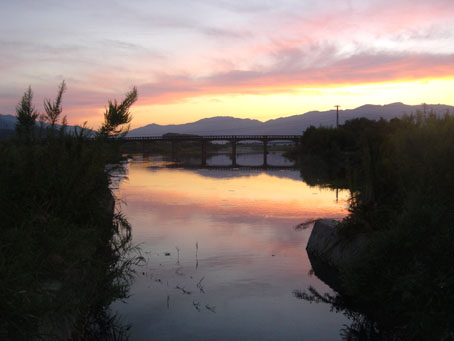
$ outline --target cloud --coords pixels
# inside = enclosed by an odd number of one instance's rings
[[[303,88],[447,77],[453,77],[454,33],[454,2],[450,0],[370,0],[332,1],[328,2],[285,0],[280,1],[248,0],[236,2],[222,0],[182,2],[132,0],[127,3],[106,0],[69,2],[46,0],[37,5],[33,1],[5,3],[0,14],[0,29],[3,35],[0,41],[0,68],[2,75],[0,112],[11,112],[28,84],[38,91],[36,98],[53,96],[56,84],[63,78],[67,80],[69,88],[65,98],[68,111],[86,113],[87,108],[102,108],[107,98],[118,98],[133,85],[139,86],[139,104],[165,104],[181,102],[200,96],[290,93]]]
[[[454,54],[448,55],[439,55],[423,54],[415,55],[375,53],[371,54],[363,53],[342,59],[336,60],[326,65],[305,65],[304,56],[295,50],[282,51],[274,65],[268,68],[259,70],[233,70],[200,78],[195,78],[187,76],[166,76],[153,83],[139,85],[143,95],[151,100],[151,104],[173,103],[187,98],[204,95],[239,94],[270,94],[278,92],[292,92],[296,87],[301,88],[348,85],[353,84],[370,84],[380,82],[390,82],[402,80],[414,80],[432,78],[454,77]]]
[[[220,28],[216,27],[202,27],[198,30],[203,33],[207,35],[217,39],[222,38],[239,39],[243,39],[250,38],[251,34],[248,32],[241,31],[237,30]]]
[[[220,7],[236,13],[254,13],[267,12],[273,10],[277,4],[276,2],[265,1],[261,0],[251,0],[247,1],[235,2],[222,0],[220,1],[213,1],[213,4]]]

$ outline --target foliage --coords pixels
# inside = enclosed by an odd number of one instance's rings
[[[33,132],[35,124],[38,114],[33,104],[32,105],[33,93],[31,87],[29,87],[23,96],[20,102],[16,108],[16,115],[17,121],[16,128],[16,132],[19,138],[28,141],[32,140],[33,136]]]
[[[112,221],[112,212],[109,208],[113,203],[109,189],[109,173],[106,169],[106,158],[110,155],[103,149],[108,148],[103,143],[66,136],[51,143],[42,143],[31,146],[7,142],[0,144],[0,156],[4,162],[0,170],[0,205],[2,240],[0,251],[0,299],[2,303],[0,311],[3,323],[0,329],[6,329],[12,339],[21,335],[38,335],[56,332],[52,326],[41,331],[42,326],[56,319],[72,319],[77,311],[87,312],[99,298],[99,292],[105,293],[104,301],[126,296],[127,281],[118,280],[120,261],[130,246],[129,226]],[[116,277],[116,282],[111,281]]]
[[[66,134],[63,127],[58,134],[36,135],[33,145],[21,139],[0,142],[0,156],[2,163],[0,170],[0,229],[2,235],[0,246],[0,338],[13,339],[63,339],[62,333],[73,332],[73,338],[83,339],[89,334],[86,325],[93,325],[94,313],[108,321],[105,308],[113,300],[126,297],[132,273],[131,266],[142,258],[132,252],[130,226],[120,212],[114,212],[114,200],[110,188],[112,177],[115,172],[121,171],[121,167],[108,166],[109,161],[118,163],[120,158],[116,146],[92,135],[85,124],[72,134]],[[57,98],[52,104],[48,99],[47,113],[51,131],[62,111],[61,98],[66,86],[64,82],[60,86]],[[31,104],[32,94],[30,87],[18,107],[36,115]]]
[[[451,199],[451,195],[454,185],[454,117],[450,116],[439,118],[434,115],[424,116],[420,115],[404,119],[401,128],[389,134],[386,140],[386,149],[375,169],[375,174],[383,174],[370,185],[376,193],[381,193],[381,188],[386,189],[386,195],[374,195],[375,206],[369,197],[359,194],[351,217],[344,222],[346,227],[355,222],[356,217],[367,221],[374,231],[371,247],[363,257],[345,271],[345,281],[351,297],[357,296],[356,305],[364,307],[379,300],[383,303],[378,305],[372,315],[383,320],[383,324],[389,326],[406,325],[409,333],[413,338],[422,336],[439,338],[453,332],[454,316],[452,309],[454,302],[454,270],[451,263],[454,258],[454,205]],[[357,294],[367,288],[370,294],[365,297]],[[371,212],[364,216],[363,206],[368,207]],[[377,218],[378,214],[385,216],[381,220]],[[385,182],[392,182],[392,188]]]
[[[44,105],[45,113],[43,117],[44,121],[49,122],[50,126],[52,132],[62,112],[62,98],[63,94],[66,90],[66,84],[64,80],[59,86],[57,96],[54,102],[49,99],[44,99]],[[65,124],[66,118],[63,119]]]
[[[137,89],[134,87],[131,91],[127,93],[124,99],[119,105],[116,100],[112,101],[108,100],[108,106],[105,111],[104,116],[104,122],[99,131],[101,135],[106,137],[117,136],[122,136],[126,135],[129,130],[129,125],[125,127],[124,125],[128,124],[132,121],[132,116],[129,110],[132,105],[137,99]]]
[[[358,233],[369,233],[370,245],[355,261],[341,269],[343,285],[351,307],[366,314],[371,320],[376,321],[382,330],[391,330],[404,339],[441,339],[454,334],[454,269],[451,264],[454,257],[454,204],[451,198],[454,183],[454,117],[449,115],[441,116],[431,112],[385,121],[352,120],[338,129],[312,128],[303,137],[303,145],[299,151],[301,157],[313,156],[320,152],[327,165],[335,159],[344,167],[345,177],[353,194],[351,199],[350,214],[339,226],[345,238]]]

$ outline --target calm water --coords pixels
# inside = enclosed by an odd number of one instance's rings
[[[138,275],[131,288],[131,297],[124,302],[116,302],[112,308],[120,314],[123,322],[132,324],[131,335],[132,340],[337,340],[343,324],[349,324],[344,315],[330,312],[329,305],[313,304],[294,298],[294,289],[306,289],[310,284],[322,293],[331,291],[327,286],[310,273],[311,268],[305,249],[311,230],[296,230],[295,226],[308,219],[326,217],[339,219],[346,215],[347,192],[339,192],[339,202],[334,191],[310,187],[303,182],[298,170],[251,170],[166,168],[161,158],[137,158],[128,164],[128,180],[122,181],[118,194],[123,201],[122,209],[132,226],[134,242],[139,245],[148,263],[138,269]],[[264,158],[261,154],[239,156],[238,164],[259,165]],[[277,153],[270,153],[268,163],[276,165],[289,165],[287,161]],[[229,164],[229,156],[219,155],[208,160],[208,164]]]

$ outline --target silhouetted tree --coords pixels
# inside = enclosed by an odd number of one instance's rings
[[[127,93],[125,98],[119,105],[116,100],[112,101],[108,100],[108,106],[105,111],[104,116],[104,122],[99,131],[100,135],[107,137],[112,136],[122,136],[126,135],[130,128],[129,124],[132,119],[132,116],[129,110],[132,105],[137,99],[137,88],[133,87],[131,91]],[[123,125],[128,124],[127,127]]]
[[[38,113],[32,103],[33,95],[30,85],[28,89],[24,94],[21,100],[16,108],[16,116],[17,120],[16,127],[16,132],[18,137],[27,141],[31,140],[33,136],[33,131],[37,117],[38,117]]]
[[[59,87],[58,91],[57,96],[54,102],[49,99],[44,99],[44,107],[45,111],[44,120],[50,124],[50,128],[52,132],[53,131],[56,123],[62,111],[62,106],[61,104],[62,100],[62,96],[66,89],[66,84],[64,80],[63,80]],[[66,123],[66,118],[64,118],[62,123]]]

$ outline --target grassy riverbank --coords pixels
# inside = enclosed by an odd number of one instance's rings
[[[64,119],[62,128],[55,127],[61,108],[61,96],[66,88],[63,81],[55,103],[49,102],[49,120],[43,134],[38,134],[33,121],[38,117],[31,103],[31,89],[27,92],[18,107],[17,138],[0,142],[0,217],[1,236],[0,251],[0,339],[31,339],[35,338],[54,339],[83,339],[94,329],[99,336],[99,327],[91,328],[96,322],[107,321],[106,309],[112,300],[126,296],[130,277],[129,266],[136,258],[126,258],[130,245],[130,228],[120,213],[114,212],[114,200],[110,188],[111,177],[115,169],[107,164],[119,160],[119,149],[117,143],[107,142],[107,136],[116,135],[118,125],[124,121],[109,118],[112,112],[125,104],[110,103],[105,115],[106,120],[98,135],[83,129],[72,135],[65,133]],[[125,98],[131,98],[130,94],[136,96],[135,89]],[[120,330],[103,331],[119,334]]]
[[[438,116],[433,113],[419,114],[389,121],[371,121],[364,119],[353,120],[338,128],[309,128],[304,134],[300,148],[292,153],[302,161],[316,160],[319,171],[309,175],[314,183],[327,181],[329,185],[351,188],[353,194],[350,205],[350,214],[341,224],[341,231],[346,239],[361,232],[369,235],[370,245],[357,260],[341,269],[343,282],[346,292],[344,300],[350,308],[362,312],[373,322],[369,331],[375,329],[390,337],[413,339],[441,339],[454,335],[454,269],[451,264],[454,257],[454,206],[451,197],[454,185],[454,116]],[[308,174],[303,167],[302,175]]]
[[[35,336],[55,336],[63,332],[71,332],[100,301],[125,296],[126,283],[117,279],[113,282],[116,270],[116,263],[129,243],[127,225],[123,225],[115,218],[113,209],[114,201],[109,189],[109,174],[106,170],[106,163],[111,157],[108,152],[110,148],[101,142],[89,141],[66,136],[61,138],[33,145],[8,142],[0,143],[0,156],[2,163],[0,170],[0,204],[2,241],[0,251],[1,268],[0,293],[2,323],[0,329],[12,338]],[[101,298],[100,293],[107,295]]]

